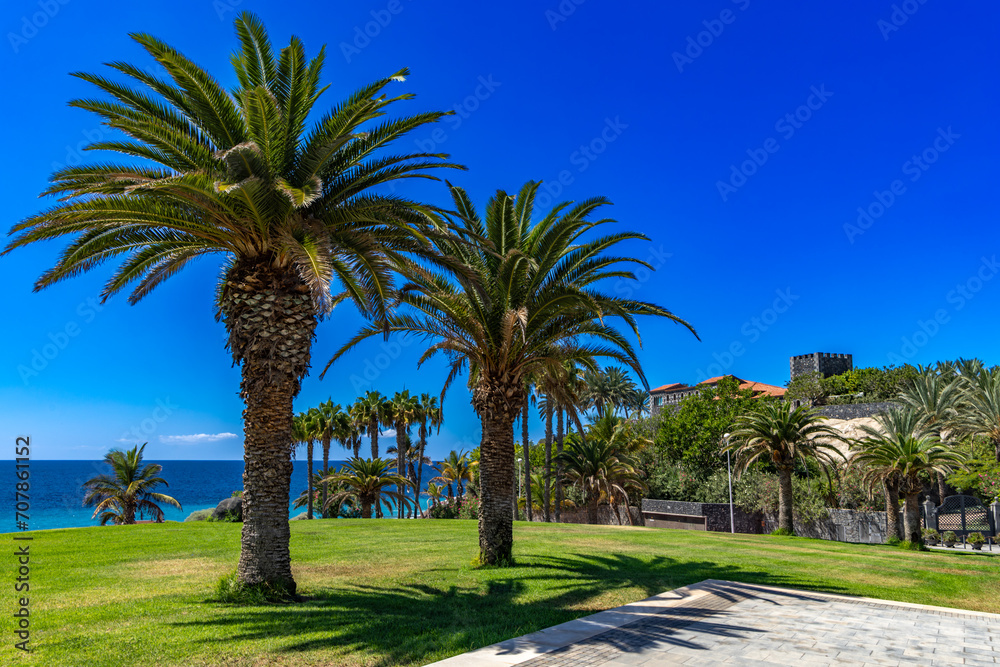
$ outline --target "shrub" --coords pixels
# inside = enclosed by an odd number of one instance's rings
[[[205,509],[193,512],[185,518],[184,522],[203,521],[210,520],[212,513],[213,509]]]
[[[776,536],[793,536],[795,535],[794,531],[789,530],[784,528],[779,528],[772,531],[769,535]]]
[[[985,537],[979,532],[972,532],[967,537],[967,541],[972,544],[981,544],[985,543]]]
[[[266,603],[291,601],[294,597],[287,589],[266,583],[251,585],[245,584],[239,580],[235,570],[224,576],[216,583],[216,594],[215,601],[241,605],[261,605]]]
[[[898,542],[898,547],[906,550],[917,551],[927,550],[923,545],[918,542],[912,542],[907,540],[903,540]]]
[[[890,546],[897,546],[901,544],[902,540],[896,535],[891,535],[886,539],[886,544]]]
[[[943,541],[948,542],[956,542],[957,538],[956,534],[952,531],[946,531],[942,537]]]
[[[936,540],[940,538],[940,535],[937,530],[933,529],[922,529],[922,536],[925,540],[930,539]]]
[[[237,523],[241,522],[239,515],[235,510],[229,510],[222,517],[216,518],[212,516],[208,516],[205,520],[209,522],[228,522]],[[209,514],[211,515],[212,510],[208,510]]]
[[[458,503],[458,518],[465,519],[478,519],[479,507],[479,498],[474,496],[468,496],[464,499],[459,499]]]

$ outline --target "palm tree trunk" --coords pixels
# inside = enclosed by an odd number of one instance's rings
[[[884,481],[886,516],[886,526],[887,538],[893,536],[901,539],[901,534],[899,522],[899,495],[898,484],[888,479]]]
[[[353,437],[353,454],[354,458],[360,458],[360,453],[361,439],[360,434],[358,434]]]
[[[563,487],[562,483],[563,475],[563,465],[560,457],[563,452],[564,438],[564,410],[560,407],[556,409],[557,419],[556,443],[557,447],[557,461],[555,481],[555,520],[558,524],[561,520],[561,512],[563,501]]]
[[[427,443],[427,438],[426,417],[421,424],[419,434],[420,438],[419,451],[419,457],[417,466],[416,485],[418,502],[418,506],[422,517],[426,518],[426,514],[423,509],[419,504],[420,490],[422,486],[422,469],[423,465],[425,448]]]
[[[324,437],[323,442],[323,469],[324,479],[322,487],[321,502],[320,515],[325,518],[328,495],[328,484],[325,478],[328,473],[329,463],[329,454],[331,441],[331,437]]]
[[[943,473],[939,472],[936,474],[937,480],[937,484],[939,499],[939,505],[943,503],[946,496],[947,491],[945,478]]]
[[[292,467],[293,399],[298,393],[309,365],[311,344],[317,321],[308,288],[295,275],[269,267],[270,257],[258,264],[236,264],[228,272],[221,303],[229,344],[234,360],[241,365],[241,396],[244,401],[244,482],[241,552],[237,571],[240,582],[250,585],[263,585],[293,596],[296,588],[290,565],[289,493]]]
[[[547,397],[546,402],[546,406],[545,423],[546,427],[545,440],[545,466],[543,500],[543,517],[545,522],[551,522],[551,495],[552,461],[553,423],[553,411],[551,405],[551,397]]]
[[[362,501],[361,518],[366,519],[372,519],[372,503],[368,502]]]
[[[905,539],[909,540],[913,544],[922,544],[922,535],[920,523],[919,491],[912,493],[906,493],[904,504],[904,525]]]
[[[792,467],[783,467],[778,470],[779,478],[779,516],[778,520],[779,528],[788,532],[794,535],[793,512]]]
[[[307,517],[309,520],[313,519],[314,490],[313,485],[313,466],[314,442],[311,438],[307,443],[307,458],[308,462],[307,467]]]
[[[593,525],[598,523],[598,512],[600,495],[595,493],[587,499],[587,515],[588,523]]]
[[[373,461],[379,457],[378,434],[378,421],[373,421],[369,423],[369,433],[371,444],[371,453]]]
[[[487,410],[481,414],[483,428],[479,462],[480,478],[479,538],[480,546],[480,562],[488,565],[507,564],[512,561],[513,530],[513,515],[511,507],[513,492],[515,453],[513,430],[513,418]]]
[[[405,435],[400,421],[395,424],[396,432],[396,441],[397,457],[396,468],[397,474],[402,477],[406,475],[404,460]],[[401,499],[397,508],[397,518],[403,519],[403,503]],[[397,484],[397,492],[402,497],[405,493],[405,486],[401,484]]]
[[[531,481],[531,465],[530,456],[528,419],[529,415],[529,401],[526,395],[521,416],[523,452],[523,457],[525,464],[524,473],[526,505],[526,517],[528,522],[531,522],[533,517],[532,506]]]

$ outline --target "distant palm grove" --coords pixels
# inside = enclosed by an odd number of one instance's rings
[[[440,120],[445,112],[398,113],[413,94],[394,91],[409,73],[401,68],[320,109],[324,49],[310,60],[297,37],[276,53],[260,20],[245,12],[235,22],[238,47],[231,60],[237,85],[228,91],[210,74],[150,34],[131,35],[168,75],[162,79],[145,68],[120,61],[109,63],[115,77],[75,72],[103,94],[69,103],[97,115],[118,135],[87,147],[119,156],[55,171],[44,194],[60,198],[56,204],[14,226],[7,251],[67,236],[70,242],[34,285],[37,291],[116,259],[118,265],[102,291],[103,300],[127,289],[133,305],[196,258],[214,254],[224,261],[216,291],[218,319],[226,325],[228,350],[241,370],[245,454],[242,539],[237,575],[240,585],[262,590],[274,598],[294,596],[288,516],[292,450],[298,440],[324,447],[323,474],[308,479],[319,488],[319,502],[306,489],[306,511],[328,512],[333,505],[357,501],[361,512],[381,513],[384,498],[400,517],[406,510],[409,460],[421,467],[425,433],[410,443],[405,426],[432,427],[431,401],[404,394],[365,397],[349,424],[371,436],[369,460],[361,459],[355,435],[344,435],[341,413],[328,403],[296,419],[292,404],[312,363],[311,350],[317,323],[347,301],[371,323],[339,350],[334,360],[367,337],[412,332],[429,342],[423,360],[441,353],[451,366],[442,394],[464,376],[483,430],[477,459],[480,562],[497,566],[512,562],[516,459],[514,421],[528,412],[533,395],[543,398],[546,417],[577,422],[570,386],[580,373],[596,373],[602,357],[629,368],[646,384],[635,348],[616,323],[638,338],[637,315],[664,317],[694,329],[661,306],[606,293],[609,281],[634,279],[631,267],[653,268],[629,255],[620,244],[646,240],[641,234],[613,229],[603,197],[536,208],[537,181],[528,181],[514,194],[500,189],[479,209],[461,187],[448,185],[448,207],[410,200],[382,186],[407,178],[436,179],[439,171],[465,169],[446,154],[399,152],[398,143],[413,130]],[[557,437],[557,451],[544,463],[582,488],[589,504],[598,492],[620,496],[641,485],[630,460],[631,442],[619,424],[602,423],[606,445],[598,448]],[[387,424],[397,432],[394,471],[379,463],[378,429]],[[542,482],[542,513],[558,517],[564,502],[563,485]],[[355,458],[335,474],[326,465],[330,441],[349,442]]]

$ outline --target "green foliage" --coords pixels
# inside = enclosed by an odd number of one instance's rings
[[[958,469],[950,474],[947,478],[948,484],[961,491],[975,496],[986,505],[1000,499],[1000,463],[990,458],[983,457],[970,460],[964,469]]]
[[[201,521],[210,520],[213,510],[211,509],[204,509],[193,512],[185,518],[184,522]]]
[[[940,538],[938,530],[926,528],[922,530],[922,536],[925,540],[928,539],[932,539],[936,540]]]
[[[216,519],[212,514],[212,510],[206,510],[209,514],[205,519],[206,521],[213,522],[217,522],[240,523],[241,521],[238,514],[235,510],[229,510],[222,516]]]
[[[942,535],[942,540],[946,542],[957,542],[957,535],[952,531],[947,531]]]
[[[734,502],[747,511],[760,511],[768,514],[777,515],[779,508],[779,483],[777,475],[765,473],[752,469],[741,475],[739,488],[734,487]],[[827,504],[822,484],[818,478],[792,476],[792,482],[794,515],[796,520],[804,524],[808,524],[827,516]]]
[[[821,399],[827,394],[822,384],[823,375],[818,372],[811,372],[799,375],[791,379],[787,385],[786,399],[796,399],[813,402]]]
[[[925,551],[926,547],[919,542],[912,542],[908,540],[900,540],[893,545],[901,549],[905,550],[914,551]]]
[[[215,590],[215,601],[224,603],[248,606],[256,606],[269,603],[294,601],[295,597],[285,588],[267,583],[255,584],[248,584],[241,582],[235,570],[218,580]]]
[[[985,537],[979,532],[971,532],[967,537],[967,541],[972,544],[981,544],[985,543]]]
[[[857,368],[819,381],[822,392],[820,399],[830,404],[878,402],[894,399],[905,385],[917,377],[918,371],[914,366],[907,364],[899,367],[894,366]]]
[[[231,495],[231,497],[237,497],[242,498],[243,496],[243,491],[241,490],[237,490],[239,491],[234,491]]]
[[[794,531],[783,528],[779,528],[774,530],[769,534],[772,536],[793,536],[795,535]]]
[[[898,535],[893,534],[888,537],[885,543],[890,546],[899,546],[903,542]]]
[[[753,399],[751,390],[739,390],[737,381],[729,377],[721,379],[717,387],[707,387],[697,394],[683,399],[676,410],[668,408],[660,410],[657,415],[658,429],[654,436],[654,445],[642,454],[642,466],[649,474],[653,487],[652,479],[663,474],[665,469],[681,464],[688,473],[700,481],[706,479],[721,466],[725,466],[725,457],[721,452],[721,442],[723,434],[731,430],[737,415],[747,412],[758,399]]]

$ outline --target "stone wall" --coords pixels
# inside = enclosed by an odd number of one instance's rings
[[[631,525],[640,526],[644,525],[643,516],[638,507],[629,507],[632,523],[630,523],[628,514],[626,514],[623,506],[617,506],[613,509],[607,505],[601,505],[598,509],[598,520],[597,525]],[[560,517],[560,523],[581,524],[588,524],[587,509],[579,509],[568,511],[562,511]],[[532,522],[543,522],[543,516],[540,510],[534,510],[532,518]]]
[[[678,528],[724,532],[730,532],[730,505],[726,503],[701,503],[665,500],[644,499],[642,503],[642,511],[647,526],[654,527]],[[733,507],[733,514],[735,532],[760,534],[763,529],[763,517],[758,513],[748,513],[738,507]]]
[[[867,512],[851,510],[827,509],[827,517],[808,524],[803,524],[797,520],[793,522],[796,534],[801,536],[842,542],[883,544],[886,538],[886,520],[884,512]],[[778,528],[777,515],[766,514],[764,520],[766,533]]]
[[[894,402],[881,402],[835,405],[819,406],[816,409],[820,414],[829,418],[845,420],[860,418],[873,417],[879,413],[891,408],[898,407]]]

